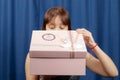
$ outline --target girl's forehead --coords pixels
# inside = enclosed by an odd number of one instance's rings
[[[52,18],[49,23],[53,23],[57,22],[62,23],[61,17],[60,16],[56,16]]]
[[[52,17],[50,21],[51,22],[55,21],[55,20],[57,16],[53,17]]]

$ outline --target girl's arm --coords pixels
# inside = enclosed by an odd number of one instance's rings
[[[104,52],[100,49],[100,48],[95,42],[92,36],[91,32],[87,31],[89,30],[83,29],[77,29],[76,31],[79,33],[83,34],[83,37],[87,46],[90,48],[92,48],[92,51],[96,54],[97,58],[96,58],[89,53],[87,54],[86,59],[87,67],[92,71],[103,76],[110,77],[114,77],[118,76],[118,71],[115,65],[109,56]]]
[[[25,70],[26,80],[38,80],[38,75],[31,75],[30,72],[30,60],[29,53],[28,53],[26,58],[25,65]]]

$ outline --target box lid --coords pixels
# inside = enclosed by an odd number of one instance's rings
[[[76,31],[72,30],[68,31],[69,30],[62,30],[58,31],[54,30],[49,30],[45,31],[41,30],[33,30],[32,35],[31,43],[29,53],[30,53],[30,57],[33,58],[33,57],[36,58],[38,57],[43,58],[85,58],[87,51],[84,40],[83,41],[83,37],[82,34],[78,34]]]

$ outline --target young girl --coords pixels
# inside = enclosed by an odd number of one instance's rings
[[[107,77],[114,77],[118,76],[118,71],[114,63],[113,62],[107,54],[103,51],[101,49],[97,44],[94,39],[91,32],[83,28],[79,29],[78,29],[75,31],[79,34],[83,34],[84,40],[87,46],[94,52],[97,57],[96,59],[94,56],[92,56],[88,51],[86,58],[86,64],[87,68],[88,68],[92,71],[100,75]],[[71,30],[71,26],[70,17],[67,11],[62,7],[56,7],[49,9],[46,13],[44,19],[43,26],[42,30]],[[77,76],[41,76],[41,80],[74,80],[72,79],[76,80],[79,80],[79,77]],[[26,79],[29,80],[37,80],[38,78],[38,76],[36,75],[30,75],[30,68],[29,70],[30,64],[29,66],[30,60],[29,55],[28,53],[26,60],[26,67],[25,65],[26,73]]]

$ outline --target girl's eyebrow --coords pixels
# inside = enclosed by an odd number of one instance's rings
[[[55,24],[52,22],[48,23],[51,24]]]

